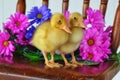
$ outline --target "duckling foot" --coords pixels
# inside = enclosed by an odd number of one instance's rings
[[[75,56],[74,57],[74,52],[71,53],[72,58],[71,62],[73,63],[71,64],[77,64],[75,65],[83,66],[83,63],[77,62]]]
[[[65,62],[65,66],[72,67],[77,67],[77,65],[76,64],[66,63]]]
[[[56,63],[51,60],[49,62],[56,67],[59,67],[57,68],[64,66],[62,64]]]
[[[62,64],[56,63],[52,63],[54,66],[59,68],[63,66]]]
[[[51,68],[55,68],[55,66],[49,62],[44,63],[47,64],[45,65]]]

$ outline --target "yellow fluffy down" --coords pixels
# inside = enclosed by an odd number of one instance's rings
[[[84,34],[83,31],[83,29],[75,27],[76,28],[72,28],[72,33],[69,37],[69,38],[68,42],[61,46],[61,48],[60,48],[62,52],[66,53],[66,54],[74,51],[79,47],[81,40]]]
[[[81,24],[83,20],[81,14],[77,12],[73,12],[75,13],[71,13],[69,19],[69,23],[72,34],[69,35],[69,39],[68,42],[61,46],[60,49],[64,54],[67,54],[75,51],[79,46],[84,35],[84,31],[82,27],[84,26],[80,25],[80,22]]]
[[[69,35],[67,35],[69,34],[64,31],[60,29],[52,28],[50,24],[50,22],[46,22],[44,23],[37,28],[33,36],[32,42],[32,46],[33,45],[38,48],[38,49],[43,50],[47,52],[49,52],[53,51],[57,49],[62,45],[67,42],[68,38]]]

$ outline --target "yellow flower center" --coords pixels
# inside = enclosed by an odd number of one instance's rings
[[[93,55],[92,54],[88,54],[88,58],[91,59],[93,58]]]
[[[8,41],[4,41],[3,45],[6,46],[10,45],[9,44]]]
[[[94,40],[93,39],[89,39],[87,43],[89,44],[87,45],[91,45],[90,46],[94,44]]]
[[[37,14],[37,18],[42,18],[42,15],[41,14]]]
[[[15,22],[16,26],[20,26],[20,22],[16,21],[18,22]]]

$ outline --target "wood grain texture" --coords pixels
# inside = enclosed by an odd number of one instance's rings
[[[101,0],[100,6],[100,10],[105,17],[105,15],[107,7],[108,0]]]
[[[114,22],[113,24],[112,35],[111,48],[113,53],[116,53],[118,46],[119,48],[120,42],[120,0],[119,0],[119,4],[117,9],[116,12]]]
[[[0,62],[0,80],[14,80],[12,79],[17,80],[38,80],[42,79],[57,80],[112,80],[112,79],[116,73],[120,70],[120,66],[119,68],[118,65],[115,61],[108,61],[100,64],[96,66],[84,66],[80,67],[80,66],[75,68],[71,67],[73,68],[68,67],[56,68],[52,69],[47,67],[47,66],[44,65],[44,61],[36,62],[30,62],[26,60],[23,59],[25,58],[16,58],[15,60],[14,58],[14,63],[9,64],[11,63]],[[63,61],[59,62],[63,64]]]
[[[48,6],[49,4],[49,0],[42,0],[42,5],[44,5]]]
[[[19,11],[24,14],[25,14],[26,8],[26,0],[18,0],[16,7],[16,12]]]
[[[63,0],[62,5],[62,13],[63,13],[68,10],[69,2],[69,0]]]
[[[89,7],[90,0],[84,0],[83,3],[83,8],[82,13],[83,19],[86,19],[87,16],[86,12]]]

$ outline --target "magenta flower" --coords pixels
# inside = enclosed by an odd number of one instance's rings
[[[12,32],[13,33],[18,33],[23,30],[27,29],[27,28],[29,24],[27,16],[24,16],[26,15],[19,13],[21,12],[16,12],[15,14],[11,15],[9,19],[11,20],[7,23],[5,24],[8,25],[4,28],[8,27]]]
[[[111,42],[110,33],[111,32],[105,32],[104,30],[102,37],[103,37],[102,41],[103,39],[102,45],[99,47],[101,47],[101,51],[103,54],[103,58],[109,59],[107,58],[109,58],[108,54],[111,54],[110,45],[111,45],[110,40]]]
[[[83,60],[88,60],[96,62],[102,62],[105,60],[103,59],[108,59],[108,57],[109,59],[108,54],[111,54],[111,52],[109,48],[110,46],[110,37],[108,33],[108,32],[99,31],[95,28],[91,27],[93,28],[89,28],[86,30],[85,31],[84,37],[80,46],[80,56],[81,56]]]
[[[65,11],[64,13],[64,17],[65,16],[67,21],[68,21],[70,14],[70,12],[69,11]]]
[[[9,36],[8,32],[2,32],[4,33],[0,33],[0,56],[13,56],[13,53],[11,53],[15,51],[15,47],[14,47],[12,42],[10,40],[9,42],[10,34]]]
[[[5,57],[0,56],[0,63],[3,63],[1,62],[6,63],[13,64],[14,63],[13,58],[13,56],[3,56]]]
[[[98,30],[102,30],[103,32],[103,27],[105,27],[105,22],[103,17],[104,17],[100,11],[98,10],[92,10],[92,8],[89,8],[87,11],[87,18],[88,19],[84,20],[84,22],[87,26],[88,27],[94,27],[98,29]]]
[[[111,27],[108,27],[104,32],[105,23],[102,13],[98,10],[92,10],[90,7],[87,11],[87,19],[83,22],[88,26],[88,30],[87,28],[84,33],[84,37],[81,43],[80,48],[80,56],[83,58],[81,59],[88,60],[96,62],[102,62],[105,60],[103,59],[107,59],[110,57],[107,55],[111,54],[110,45],[111,45],[110,42],[111,40],[110,35]]]
[[[82,45],[86,45],[84,46],[82,46],[86,49],[91,48],[93,48],[102,44],[102,34],[95,28],[90,28],[86,30],[85,29],[84,36],[84,37],[82,41]]]
[[[4,22],[3,29],[4,30],[9,29],[10,25],[10,22],[8,20],[5,24]]]
[[[16,35],[17,39],[15,39],[15,42],[20,44],[23,45],[28,45],[30,41],[31,40],[27,40],[25,37],[26,31],[21,31],[23,32],[20,32]]]
[[[88,49],[83,51],[83,52],[80,53],[80,57],[81,55],[83,60],[88,60],[96,62],[103,62],[102,55],[102,54],[98,52],[101,52],[97,49],[99,48],[95,48],[89,49],[88,47]]]

